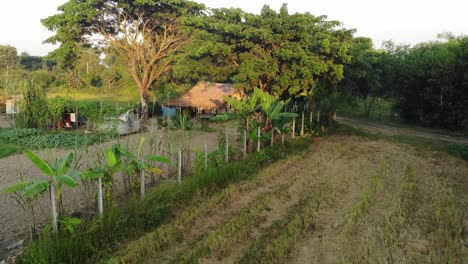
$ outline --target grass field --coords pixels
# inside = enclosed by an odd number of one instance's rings
[[[50,263],[67,259],[71,263],[154,263],[154,259],[161,263],[466,263],[468,259],[468,177],[468,164],[465,160],[466,145],[403,136],[395,137],[372,134],[340,125],[330,136],[305,144],[298,140],[300,150],[293,156],[269,152],[250,157],[250,161],[215,170],[209,175],[201,174],[185,181],[183,185],[169,184],[158,187],[143,200],[112,212],[102,220],[90,225],[78,236],[38,240],[25,250],[24,262],[40,260]],[[14,146],[9,146],[5,151],[17,151]],[[270,166],[259,166],[266,163]]]
[[[182,208],[172,220],[134,241],[120,246],[118,251],[103,262],[114,263],[150,263],[157,259],[159,263],[466,263],[468,259],[468,209],[466,188],[468,188],[468,163],[440,152],[389,141],[345,134],[330,137],[312,147],[304,153],[273,164],[252,178],[233,185],[223,191],[208,197],[198,197],[188,207]]]

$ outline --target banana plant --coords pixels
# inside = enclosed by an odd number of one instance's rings
[[[284,107],[289,103],[290,99],[286,101],[282,101],[266,92],[259,90],[260,102],[260,107],[265,116],[265,125],[264,130],[274,130],[273,121],[275,120],[277,121],[281,119],[291,119],[298,116],[296,113],[287,112],[283,112]]]
[[[77,183],[75,179],[76,173],[69,173],[71,163],[74,157],[73,153],[70,153],[61,158],[57,158],[54,163],[49,163],[36,154],[28,150],[24,153],[40,171],[48,177],[46,178],[41,178],[31,181],[21,181],[7,189],[10,192],[20,192],[27,199],[33,199],[49,190],[51,204],[52,228],[54,232],[58,232],[57,220],[58,216],[57,209],[57,203],[60,207],[59,213],[63,214],[62,197],[63,186],[76,187]]]
[[[125,172],[130,175],[136,176],[140,176],[139,182],[140,188],[140,195],[143,197],[145,193],[145,184],[146,172],[151,172],[160,175],[164,172],[158,167],[153,165],[154,162],[160,163],[168,163],[171,161],[165,157],[151,154],[143,156],[143,145],[145,140],[142,136],[139,143],[138,148],[136,155],[132,152],[126,148],[120,148],[121,153],[122,153],[125,160]],[[134,179],[133,182],[133,189],[137,189],[138,184],[138,180]]]
[[[104,150],[105,163],[101,164],[101,160],[98,166],[90,168],[84,171],[80,174],[82,181],[98,181],[98,193],[97,197],[98,203],[98,211],[101,216],[103,213],[103,195],[105,191],[106,203],[107,206],[113,206],[114,202],[113,187],[113,180],[115,174],[124,170],[125,165],[122,159],[122,152],[121,148],[119,144],[115,144],[115,145],[108,149]]]
[[[44,190],[41,192],[36,192],[37,184],[33,185],[34,181],[25,181],[22,176],[21,176],[19,181],[11,185],[4,189],[4,192],[10,195],[12,195],[13,199],[17,202],[20,207],[27,212],[28,216],[27,218],[29,223],[29,232],[31,241],[34,238],[36,230],[36,219],[34,211],[34,207],[37,201],[39,196],[47,191],[47,186],[44,188],[38,188]],[[46,185],[50,183],[41,179],[39,181]]]
[[[242,130],[250,131],[252,117],[256,112],[261,92],[263,92],[259,89],[256,89],[253,94],[249,97],[245,96],[241,99],[234,98],[225,96],[224,98],[228,104],[232,107],[234,111],[231,111],[226,114],[240,121],[240,126]]]

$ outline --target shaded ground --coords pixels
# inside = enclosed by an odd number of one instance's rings
[[[372,133],[381,133],[388,136],[393,136],[400,135],[421,137],[423,138],[441,140],[455,143],[459,143],[468,144],[468,139],[467,137],[451,135],[446,131],[442,131],[433,129],[428,129],[417,127],[394,126],[390,124],[384,124],[356,118],[342,117],[337,117],[337,121],[341,123],[355,127],[360,128]]]
[[[176,219],[133,242],[123,245],[109,263],[174,263],[464,263],[468,261],[467,213],[468,163],[441,153],[417,149],[411,146],[379,140],[373,141],[357,136],[331,136],[313,145],[307,152],[273,164],[260,173],[255,179],[231,186],[227,189],[208,198],[194,201],[189,209],[181,211]]]

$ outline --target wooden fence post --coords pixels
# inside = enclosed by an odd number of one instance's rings
[[[257,138],[257,152],[260,152],[261,146],[261,129],[259,125],[258,129]]]
[[[141,197],[144,197],[145,193],[145,169],[143,169],[140,173],[140,182],[141,186],[140,184],[140,189]],[[144,160],[142,157],[142,162],[144,165]]]
[[[274,145],[274,128],[272,128],[271,134],[271,138],[270,147],[273,147]]]
[[[227,164],[229,161],[229,141],[227,133],[226,135],[225,150],[226,154],[225,152],[225,158]]]
[[[247,134],[246,130],[244,130],[243,135],[244,136],[243,139],[243,155],[244,159],[246,159],[247,153]]]
[[[208,148],[206,143],[205,142],[204,147],[205,157],[204,170],[207,171],[208,163]]]
[[[292,130],[292,139],[296,138],[295,137],[295,123],[296,119],[294,118],[293,117]]]
[[[56,199],[55,194],[55,187],[53,182],[52,182],[49,189],[50,193],[51,205],[52,225],[53,232],[56,233],[58,232],[57,217]]]
[[[182,152],[180,147],[179,146],[178,153],[178,177],[177,179],[180,184],[182,181]]]
[[[103,214],[103,194],[102,181],[102,177],[99,177],[98,180],[98,210],[99,216],[102,216]]]
[[[301,137],[304,136],[304,124],[305,120],[303,119],[305,119],[304,112],[302,114],[301,128],[301,132],[300,133]]]

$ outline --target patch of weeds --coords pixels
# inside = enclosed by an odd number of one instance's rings
[[[235,216],[215,230],[207,235],[201,242],[196,244],[194,248],[175,262],[180,263],[197,263],[199,259],[210,255],[217,251],[221,252],[221,254],[225,254],[231,244],[245,237],[247,237],[252,228],[260,223],[263,217],[262,212],[268,210],[274,198],[278,196],[287,189],[285,186],[278,186],[273,191],[264,194],[244,208]]]
[[[285,218],[275,221],[246,251],[238,260],[237,263],[282,263],[289,254],[298,238],[307,230],[311,228],[315,222],[315,214],[320,206],[318,200],[309,197],[299,202],[296,206],[293,207]]]
[[[412,229],[413,219],[418,201],[418,188],[414,170],[408,167],[405,175],[399,184],[394,200],[395,207],[393,211],[384,215],[382,226],[369,226],[366,234],[361,241],[361,244],[353,260],[354,263],[403,263],[409,261],[408,253],[414,253],[407,250],[408,244],[408,235],[409,229]]]
[[[468,231],[465,226],[464,222],[468,216],[466,212],[462,207],[461,202],[446,179],[440,179],[437,185],[432,201],[431,207],[426,216],[429,220],[426,229],[431,245],[430,253],[427,260],[431,263],[464,263],[467,259],[465,244],[468,239]]]
[[[346,217],[347,221],[347,224],[357,224],[361,218],[367,211],[370,206],[375,200],[377,193],[383,188],[384,182],[387,176],[388,171],[387,170],[387,164],[385,161],[381,161],[378,169],[375,175],[371,177],[368,184],[365,188],[361,196],[357,202],[353,206],[348,213]]]

